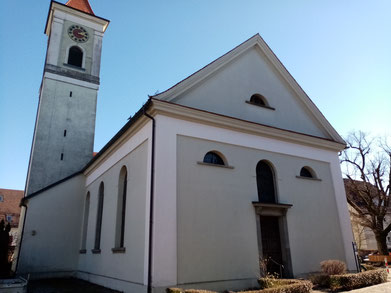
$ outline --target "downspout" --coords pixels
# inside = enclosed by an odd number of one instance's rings
[[[153,247],[153,226],[154,220],[153,216],[154,208],[154,187],[155,165],[155,141],[156,123],[155,119],[146,112],[144,106],[143,114],[152,120],[152,136],[151,159],[151,168],[150,197],[149,220],[149,234],[148,257],[148,278],[147,293],[152,293],[152,269]]]
[[[23,225],[20,234],[20,240],[18,246],[18,251],[16,261],[15,269],[14,273],[16,274],[17,272],[19,261],[19,259],[21,251],[23,239],[24,232],[26,219],[27,215],[28,206],[27,206],[25,198],[22,198],[20,205],[22,208],[23,206],[25,210],[23,220]]]

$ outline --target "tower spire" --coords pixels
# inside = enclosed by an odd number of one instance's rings
[[[76,9],[86,13],[88,14],[95,15],[88,1],[89,0],[68,0],[66,4],[65,5]]]

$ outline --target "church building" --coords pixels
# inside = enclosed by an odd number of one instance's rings
[[[166,287],[202,288],[220,291],[243,289],[256,286],[260,274],[259,259],[268,260],[268,270],[284,277],[302,277],[319,270],[319,262],[328,259],[338,259],[346,262],[349,270],[355,269],[351,230],[338,154],[345,146],[345,142],[330,124],[258,34],[249,39],[187,78],[165,91],[150,97],[141,108],[94,157],[93,147],[102,40],[110,21],[95,15],[87,0],[70,0],[65,4],[51,1],[45,32],[49,38],[40,95],[21,221],[22,235],[16,267],[17,273],[35,278],[67,277],[72,276],[124,292],[165,292]]]

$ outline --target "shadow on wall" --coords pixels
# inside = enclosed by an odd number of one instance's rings
[[[9,222],[6,226],[4,221],[3,219],[0,223],[0,278],[6,278],[10,277],[11,273],[11,262],[10,260],[12,251],[10,249],[11,240],[10,233],[9,233],[11,229],[10,223]]]

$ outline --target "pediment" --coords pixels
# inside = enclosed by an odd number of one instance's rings
[[[240,45],[166,91],[154,96],[154,98],[206,111],[283,129],[332,140],[344,144],[343,140],[297,83],[277,58],[260,36],[258,34]],[[264,106],[249,102],[254,94],[262,95],[266,102]]]

